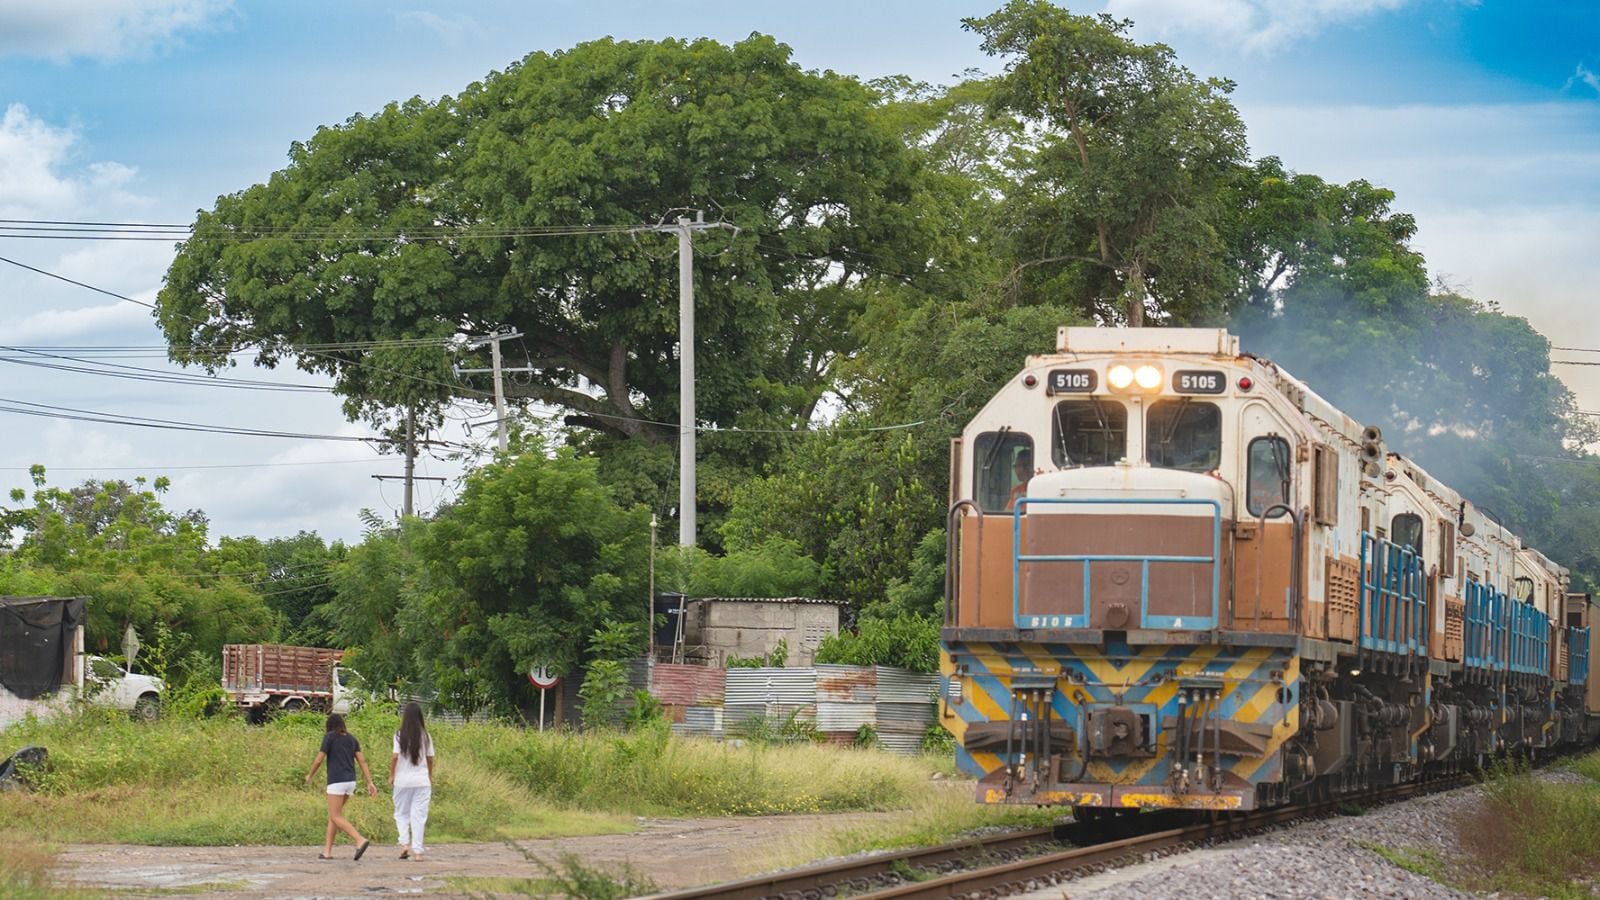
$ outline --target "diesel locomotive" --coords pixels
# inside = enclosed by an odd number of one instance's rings
[[[1589,666],[1598,639],[1591,597],[1567,593],[1568,573],[1410,460],[1388,449],[1378,429],[1357,423],[1271,361],[1240,352],[1238,337],[1212,328],[1060,328],[1055,353],[1029,358],[952,443],[946,607],[942,635],[940,722],[954,735],[960,767],[978,779],[979,802],[1069,805],[1085,817],[1149,808],[1243,811],[1479,765],[1503,752],[1534,756],[1591,738],[1600,719],[1600,693]]]

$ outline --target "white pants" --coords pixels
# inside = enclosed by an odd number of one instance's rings
[[[424,835],[431,797],[431,785],[410,787],[397,787],[393,789],[394,815],[398,833],[398,844],[403,847],[409,845],[412,856],[424,853]]]

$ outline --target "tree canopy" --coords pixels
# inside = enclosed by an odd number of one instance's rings
[[[696,302],[699,343],[697,411],[704,424],[803,423],[822,392],[829,363],[848,350],[852,287],[868,276],[902,277],[925,269],[926,224],[917,217],[920,163],[877,107],[877,93],[851,78],[802,70],[776,39],[757,34],[730,47],[711,40],[594,41],[557,53],[540,52],[434,103],[415,98],[319,131],[309,141],[291,146],[289,166],[200,212],[158,298],[159,319],[178,360],[219,365],[231,349],[259,346],[265,365],[292,358],[301,368],[333,374],[349,414],[385,423],[412,406],[431,414],[452,397],[486,397],[487,381],[457,382],[440,341],[458,332],[520,331],[507,363],[537,370],[512,393],[561,408],[568,425],[659,443],[675,434],[677,269],[672,238],[634,230],[685,206],[701,207],[739,230],[705,233],[696,246]]]

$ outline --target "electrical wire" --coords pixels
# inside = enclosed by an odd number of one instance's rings
[[[0,406],[0,412],[68,420],[94,422],[156,429],[251,436],[364,443],[405,443],[397,439],[374,436],[335,435],[232,427],[102,412],[57,406],[7,398],[0,398],[0,404],[16,404],[17,406]],[[451,444],[440,441],[425,443]]]
[[[376,365],[360,359],[346,359],[327,352],[307,350],[308,355],[323,357],[340,364],[360,366],[416,382],[445,388],[455,393],[471,394],[486,398],[493,397],[492,393],[470,389],[458,383],[452,384]],[[154,305],[131,297],[23,263],[1,255],[0,261],[18,267],[108,296],[154,310]]]
[[[0,219],[0,238],[60,240],[179,241],[196,239],[233,241],[286,240],[412,241],[454,239],[537,238],[597,235],[626,235],[652,229],[650,225],[561,225],[539,226],[468,225],[424,225],[408,228],[399,227],[363,228],[336,225],[272,229],[229,226],[213,226],[197,231],[194,226],[165,223],[107,223],[52,220]]]
[[[117,466],[74,467],[54,466],[46,466],[47,472],[112,472],[117,471],[158,472],[184,470],[231,469],[253,469],[271,467],[288,467],[354,464],[371,465],[375,460],[355,459],[338,460],[220,464]],[[0,472],[29,472],[33,467],[0,467]]]
[[[0,362],[67,372],[94,375],[146,382],[279,392],[332,393],[332,387],[297,383],[266,381],[163,371],[149,368],[108,363],[98,363],[74,357],[31,351],[32,355],[55,359],[89,363],[91,366],[75,366],[30,359],[0,356]],[[0,346],[0,350],[16,350],[16,348]],[[114,368],[123,371],[106,371]],[[92,368],[93,364],[104,368]]]

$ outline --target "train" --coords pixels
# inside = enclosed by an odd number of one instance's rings
[[[1085,820],[1156,808],[1238,813],[1475,768],[1507,753],[1535,758],[1593,740],[1600,731],[1600,684],[1590,666],[1600,635],[1593,596],[1569,592],[1570,573],[1385,442],[1380,429],[1356,422],[1271,360],[1241,352],[1239,338],[1220,328],[1059,328],[1054,353],[1030,357],[951,443],[947,567],[938,714],[982,803],[1069,806]]]

